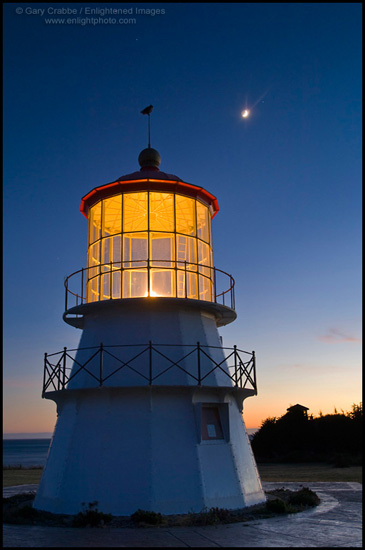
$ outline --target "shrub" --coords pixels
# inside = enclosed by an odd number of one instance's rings
[[[302,507],[311,506],[311,507],[316,506],[321,502],[317,494],[309,489],[305,487],[293,493],[289,497],[289,503],[293,505]]]
[[[93,502],[90,502],[87,510],[78,513],[73,520],[72,525],[74,527],[97,527],[105,524],[111,521],[113,516],[109,514],[100,513],[96,507],[97,501]]]
[[[36,519],[38,515],[38,511],[34,509],[31,505],[26,505],[19,508],[17,514],[19,519],[22,520],[22,519],[27,520],[32,520]]]
[[[266,504],[266,507],[268,511],[273,513],[280,514],[285,514],[289,513],[287,504],[282,500],[278,498],[276,499],[268,500]]]
[[[157,513],[152,511],[147,511],[139,509],[135,512],[135,513],[131,515],[131,519],[136,523],[142,523],[154,525],[159,525],[162,523],[163,519],[161,513]]]
[[[221,523],[226,523],[230,521],[231,515],[229,510],[216,507],[213,507],[209,509],[204,509],[198,513],[190,513],[190,519],[191,523],[195,525],[213,525]]]

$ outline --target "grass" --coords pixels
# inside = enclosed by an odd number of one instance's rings
[[[339,468],[325,463],[290,463],[286,464],[266,463],[259,463],[257,464],[262,482],[357,482],[362,483],[362,466],[352,466]]]
[[[34,468],[25,468],[17,467],[13,468],[3,467],[3,487],[7,487],[20,485],[27,484],[38,484],[40,481],[43,469],[42,467]]]
[[[324,463],[290,463],[286,464],[264,463],[257,464],[261,479],[264,482],[358,482],[362,483],[362,466],[353,466],[341,468],[337,468]],[[3,468],[3,487],[15,486],[25,484],[35,484],[39,483],[42,472],[42,468],[17,468]]]

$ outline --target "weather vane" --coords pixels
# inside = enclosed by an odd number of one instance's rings
[[[148,148],[150,148],[150,115],[153,109],[153,107],[154,106],[150,105],[149,106],[142,110],[141,113],[141,114],[146,115],[148,115]]]

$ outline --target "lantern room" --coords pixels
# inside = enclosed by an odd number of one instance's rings
[[[202,188],[187,183],[174,176],[159,171],[159,153],[150,148],[141,152],[139,159],[141,170],[104,186],[96,188],[82,199],[81,211],[88,220],[88,241],[86,287],[86,299],[88,303],[111,299],[153,297],[187,298],[211,302],[215,300],[215,287],[212,248],[211,220],[218,210],[217,199]]]

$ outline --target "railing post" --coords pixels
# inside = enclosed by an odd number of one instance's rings
[[[148,286],[147,291],[147,295],[150,296],[150,265],[150,261],[148,257],[147,262],[147,272],[148,278],[147,282]]]
[[[198,361],[198,384],[200,387],[201,383],[201,372],[200,355],[200,342],[197,342]]]
[[[231,308],[234,309],[235,309],[235,301],[234,284],[234,280],[232,276],[230,276],[231,288]]]
[[[81,279],[81,304],[83,304],[83,295],[84,279],[84,268],[82,268]]]
[[[149,385],[152,385],[152,341],[149,341]]]
[[[184,280],[185,288],[185,298],[187,298],[187,278],[186,263],[187,265],[186,259],[184,263],[185,265],[185,282]]]
[[[195,264],[197,265],[197,290],[198,300],[200,300],[200,277],[199,264]]]
[[[238,346],[234,345],[234,359],[235,377],[235,381],[236,387],[238,386],[238,382],[237,367],[237,347]]]
[[[60,390],[61,382],[61,368],[59,365],[56,372],[56,367],[54,371],[56,378],[57,376],[57,388],[58,392]]]
[[[63,376],[62,385],[62,389],[65,389],[65,385],[66,367],[66,352],[67,348],[65,347],[64,347],[63,364]]]
[[[46,373],[46,369],[47,357],[47,353],[45,353],[44,356],[44,365],[43,382],[43,389],[42,393],[46,392],[45,391],[45,387],[46,379],[45,381]]]
[[[123,298],[124,296],[124,267],[125,261],[121,261],[120,264],[120,298]]]
[[[65,290],[65,311],[67,311],[68,294],[68,281],[66,277],[64,282]]]
[[[257,393],[256,376],[256,364],[255,355],[255,351],[252,351],[253,366],[253,370],[254,388]]]
[[[103,343],[101,343],[100,346],[100,377],[99,384],[100,388],[102,386],[103,378]]]
[[[213,277],[214,283],[213,281],[214,287],[214,301],[216,304],[217,300],[217,296],[216,281],[216,269],[214,266],[213,271]]]

